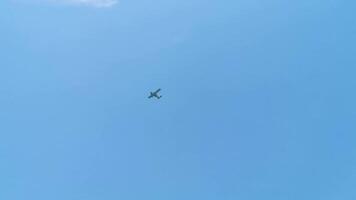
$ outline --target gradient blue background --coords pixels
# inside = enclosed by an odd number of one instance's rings
[[[298,1],[270,0],[181,1],[175,0],[122,0],[117,6],[106,9],[78,6],[69,6],[13,1],[1,1],[0,9],[0,200],[227,200],[356,200],[356,168],[356,78],[356,2],[349,0],[302,0]],[[159,87],[163,88],[161,100],[147,99],[148,92]]]

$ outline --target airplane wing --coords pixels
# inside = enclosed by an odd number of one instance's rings
[[[154,92],[155,93],[159,93],[157,92],[161,91],[160,87],[159,89]]]

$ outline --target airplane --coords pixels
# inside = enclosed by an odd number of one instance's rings
[[[160,93],[161,89],[159,89],[154,92],[150,92],[150,96],[147,98],[157,97],[155,98],[159,99],[163,96],[159,95],[158,94],[159,91]]]

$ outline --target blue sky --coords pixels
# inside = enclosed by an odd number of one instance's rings
[[[216,1],[193,0],[189,1],[166,0],[94,1],[9,0],[0,3],[0,109],[0,199],[9,200],[135,200],[139,199],[152,200],[237,200],[301,200],[356,200],[356,135],[355,55],[356,49],[355,2],[347,0],[334,1],[306,0],[290,2],[279,0],[263,1],[259,0],[245,1],[236,0]],[[148,92],[159,87],[163,89],[161,100],[147,99]]]

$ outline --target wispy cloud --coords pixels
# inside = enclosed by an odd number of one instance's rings
[[[76,5],[80,5],[96,7],[111,7],[117,4],[118,2],[118,0],[51,0],[54,2],[58,3],[62,3]]]

